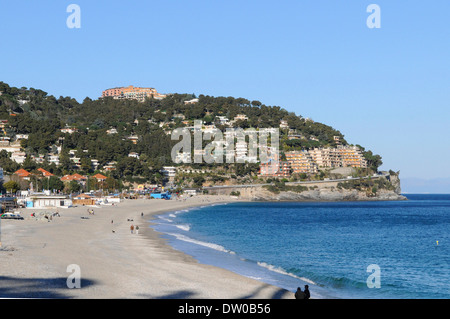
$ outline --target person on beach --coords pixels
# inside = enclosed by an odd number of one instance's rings
[[[296,292],[295,295],[295,299],[306,299],[306,294],[302,291],[300,287],[298,287]]]
[[[139,232],[139,226],[137,226],[135,227],[136,233],[137,235]]]
[[[310,295],[309,286],[307,285],[303,286],[305,287],[304,290],[305,295],[305,299],[310,299]]]
[[[134,226],[132,224],[130,227],[131,234],[133,234],[134,230]]]

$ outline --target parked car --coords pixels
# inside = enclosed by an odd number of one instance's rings
[[[2,220],[3,219],[11,219],[22,220],[24,219],[20,214],[16,213],[11,213],[7,212],[9,213],[5,213],[0,216]]]

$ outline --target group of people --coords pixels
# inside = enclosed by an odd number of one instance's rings
[[[307,285],[306,284],[303,292],[300,287],[298,287],[296,292],[295,293],[295,299],[309,299],[310,297],[309,286]]]
[[[139,232],[139,226],[135,225],[137,226],[131,225],[130,228],[131,234],[135,233],[134,232],[135,230],[137,235]]]

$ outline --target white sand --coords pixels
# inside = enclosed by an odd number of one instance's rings
[[[83,298],[87,299],[100,298],[222,298],[230,299],[253,298],[293,298],[293,293],[234,273],[221,268],[200,264],[191,257],[172,248],[152,229],[148,227],[148,216],[163,212],[218,202],[227,202],[235,200],[227,197],[203,195],[189,198],[185,201],[168,200],[127,200],[115,206],[104,206],[94,209],[95,215],[89,215],[87,211],[88,207],[78,207],[58,210],[62,217],[54,217],[51,222],[40,221],[30,218],[30,214],[39,210],[22,209],[22,214],[26,220],[2,220],[2,246],[0,250],[0,297]],[[67,267],[72,264],[78,265],[81,273],[81,289],[69,289],[66,282],[71,272],[67,272]],[[140,226],[139,234],[131,234],[130,229],[131,224]]]

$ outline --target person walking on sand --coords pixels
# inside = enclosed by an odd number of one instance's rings
[[[137,226],[135,227],[136,233],[137,235],[139,232],[139,226]]]
[[[303,286],[305,287],[304,289],[305,299],[310,299],[310,295],[309,286],[307,285]]]
[[[296,292],[295,295],[295,299],[306,299],[306,294],[302,291],[300,287],[298,287]]]
[[[133,234],[134,230],[134,226],[132,224],[130,227],[131,234]]]

